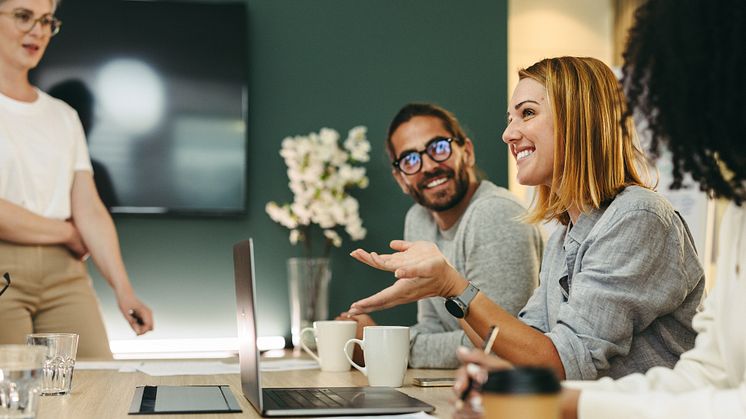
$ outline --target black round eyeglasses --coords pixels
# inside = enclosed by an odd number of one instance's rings
[[[428,142],[423,150],[411,150],[403,152],[397,159],[392,162],[393,166],[403,173],[409,175],[413,175],[419,172],[422,167],[422,155],[426,154],[435,162],[442,162],[448,159],[452,153],[452,148],[451,144],[456,137],[436,137]]]

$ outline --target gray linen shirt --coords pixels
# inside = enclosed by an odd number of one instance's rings
[[[525,209],[510,192],[487,181],[482,181],[464,213],[454,226],[445,231],[441,231],[427,209],[415,204],[406,215],[404,239],[410,241],[423,240],[435,243],[447,259],[461,275],[469,280],[491,299],[513,314],[517,314],[531,295],[537,284],[543,242],[537,227],[521,223],[517,218],[525,214]],[[414,368],[456,368],[460,365],[455,354],[459,345],[472,346],[456,319],[445,310],[443,297],[434,297],[418,301],[418,323],[411,328],[410,366]]]
[[[518,317],[525,323],[545,333],[553,342],[560,356],[568,380],[590,380],[605,376],[616,378],[636,372],[643,373],[653,366],[672,367],[682,353],[693,347],[696,334],[690,323],[703,297],[704,275],[686,224],[663,197],[647,189],[635,186],[626,188],[606,207],[581,215],[576,224],[556,230],[547,243],[540,276],[540,285]]]

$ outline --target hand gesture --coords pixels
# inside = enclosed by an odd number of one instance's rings
[[[413,242],[394,240],[389,246],[397,252],[390,254],[380,254],[359,249],[352,252],[351,256],[359,261],[377,269],[393,272],[397,280],[394,284],[374,295],[354,303],[349,310],[349,314],[354,315],[380,310],[434,296],[441,296],[445,297],[458,294],[466,288],[467,283],[449,263],[435,244],[423,241]]]

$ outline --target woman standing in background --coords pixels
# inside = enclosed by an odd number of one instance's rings
[[[59,31],[61,23],[54,15],[57,0],[0,0],[0,270],[9,272],[13,282],[0,301],[0,343],[24,343],[26,334],[34,332],[71,332],[80,334],[78,358],[110,358],[111,354],[98,302],[83,261],[90,255],[98,269],[114,290],[120,310],[137,335],[153,329],[152,312],[135,295],[124,266],[114,225],[95,188],[90,160],[80,120],[74,110],[61,101],[55,100],[29,83],[29,71],[38,65],[52,36]]]

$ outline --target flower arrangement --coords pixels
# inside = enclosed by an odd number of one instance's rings
[[[353,241],[364,239],[367,233],[360,218],[358,201],[347,192],[353,187],[366,188],[369,182],[365,168],[356,164],[369,161],[370,144],[366,137],[367,129],[364,125],[351,128],[341,148],[339,144],[340,135],[335,129],[323,128],[317,133],[313,132],[305,136],[288,137],[283,140],[280,154],[286,163],[290,189],[294,195],[293,202],[280,205],[273,201],[267,203],[265,209],[272,220],[290,229],[289,239],[292,245],[304,243],[307,256],[311,256],[311,239],[310,234],[312,225],[317,225],[322,229],[325,243],[324,255],[328,256],[331,247],[341,247],[342,239],[336,228],[342,226]]]

